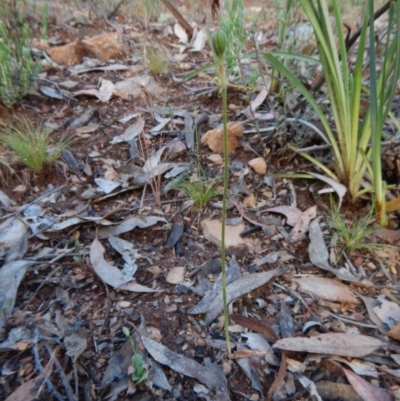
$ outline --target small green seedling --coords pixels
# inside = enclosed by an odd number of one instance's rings
[[[146,368],[142,357],[136,350],[133,340],[132,340],[130,331],[127,327],[123,327],[122,330],[124,334],[129,340],[131,344],[133,355],[131,360],[131,364],[134,369],[132,376],[132,381],[137,385],[147,380],[149,374]]]
[[[145,58],[146,64],[149,69],[151,73],[157,76],[167,73],[171,66],[171,64],[168,59],[167,56],[163,50],[160,50],[153,47],[149,47],[145,49]]]
[[[73,236],[72,238],[74,241],[74,248],[76,252],[79,255],[74,256],[73,258],[74,262],[78,264],[79,266],[83,267],[85,263],[84,262],[84,256],[82,255],[81,248],[81,244],[78,237],[77,236]]]
[[[21,118],[10,126],[0,129],[0,141],[7,146],[12,149],[17,159],[33,170],[37,174],[42,173],[45,166],[54,164],[60,156],[63,150],[71,143],[64,138],[52,144],[52,139],[50,133],[43,124],[34,125],[26,118]]]
[[[183,180],[177,184],[174,188],[182,191],[194,201],[194,205],[197,209],[202,210],[206,207],[208,202],[213,198],[223,193],[217,189],[219,184],[218,181],[205,182],[200,178],[197,180],[192,182],[188,179]]]

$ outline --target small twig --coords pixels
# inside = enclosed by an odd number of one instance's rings
[[[113,9],[107,16],[108,21],[109,20],[113,18],[114,18],[117,13],[119,9],[126,1],[127,0],[120,0],[120,2],[114,7],[114,11]]]
[[[10,223],[20,214],[24,212],[27,208],[36,203],[42,199],[62,189],[67,185],[65,184],[64,184],[59,187],[49,192],[47,192],[23,207],[15,212],[12,213],[4,216],[0,217],[0,220],[2,220],[6,219],[10,217],[14,217],[14,218]]]
[[[41,363],[41,359],[39,355],[38,345],[40,336],[39,330],[36,326],[34,330],[33,346],[32,350],[34,355],[35,365],[35,370],[39,371],[41,374],[44,370],[44,368]],[[46,384],[49,390],[54,396],[58,401],[64,401],[64,397],[55,389],[51,381],[47,377],[46,382]]]
[[[342,317],[326,310],[325,312],[329,315],[339,320],[356,325],[362,327],[368,328],[372,328],[376,329],[378,327],[375,325],[367,324],[359,322],[358,321],[347,318]]]
[[[320,150],[330,149],[331,147],[331,145],[314,145],[309,147],[303,148],[294,149],[295,153],[311,153]]]
[[[36,296],[41,289],[53,275],[59,271],[63,266],[62,264],[55,269],[51,271],[48,275],[41,283],[29,299],[23,310],[25,312],[32,301]]]
[[[105,326],[108,319],[111,307],[111,301],[110,294],[108,286],[99,276],[105,287],[107,296],[106,303],[106,308],[104,316],[103,323],[99,330],[99,333],[98,338],[100,339]]]
[[[57,357],[55,355],[54,363],[62,381],[69,401],[79,401],[74,396],[72,389],[60,363]],[[52,352],[49,346],[46,342],[43,342],[43,344],[50,356],[52,355]]]

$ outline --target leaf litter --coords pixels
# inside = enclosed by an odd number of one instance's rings
[[[303,184],[275,180],[263,174],[287,166],[279,154],[288,140],[277,135],[279,112],[269,107],[270,95],[266,87],[257,81],[247,103],[230,97],[230,134],[231,170],[229,219],[241,240],[229,249],[228,298],[231,310],[230,331],[235,349],[232,359],[227,358],[225,340],[220,329],[222,305],[219,252],[219,242],[201,232],[199,221],[220,221],[220,203],[218,197],[201,212],[192,210],[190,200],[168,185],[181,173],[204,174],[204,179],[220,177],[220,159],[210,157],[209,147],[215,152],[222,152],[219,99],[201,95],[217,91],[209,77],[215,74],[210,66],[182,85],[187,67],[203,65],[209,51],[204,24],[195,25],[191,36],[180,24],[154,24],[144,35],[142,24],[121,24],[113,19],[117,31],[71,42],[69,28],[56,28],[68,46],[48,53],[46,60],[50,82],[35,88],[43,94],[21,112],[36,120],[45,115],[55,137],[65,132],[76,140],[56,166],[62,174],[49,174],[21,184],[15,177],[1,189],[0,225],[0,344],[3,381],[9,386],[0,389],[2,399],[28,399],[42,396],[36,389],[58,397],[61,392],[73,400],[71,385],[116,399],[126,392],[155,399],[284,399],[289,397],[327,399],[339,393],[337,380],[346,377],[353,399],[382,400],[398,398],[400,318],[398,313],[397,258],[381,252],[379,261],[368,252],[336,261],[331,257],[324,219],[324,192],[334,192],[344,210],[345,187],[323,176],[309,173],[329,186],[317,192],[319,199],[307,195]],[[159,78],[148,73],[136,45],[127,49],[126,42],[143,45],[148,38],[164,47],[174,70]],[[135,327],[140,318],[141,326],[133,330],[132,340],[151,374],[145,385],[135,386],[130,379],[132,348],[128,340],[120,348],[122,326]],[[392,244],[399,240],[395,229],[378,234]],[[161,203],[154,203],[151,183],[160,182]],[[255,61],[243,61],[244,76],[249,78]],[[97,367],[91,378],[81,372],[92,363]],[[80,40],[89,59],[78,54]],[[146,330],[142,313],[152,323]],[[51,368],[38,368],[43,358]],[[61,380],[51,373],[54,364]],[[265,29],[254,35],[265,39]],[[141,147],[141,139],[148,148],[146,155]],[[167,79],[182,83],[171,87]],[[311,381],[317,371],[322,380]]]

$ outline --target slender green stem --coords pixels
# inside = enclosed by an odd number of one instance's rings
[[[226,216],[227,206],[227,200],[229,180],[229,176],[228,171],[229,167],[228,154],[228,140],[227,117],[227,90],[225,68],[223,58],[219,58],[220,81],[222,96],[223,118],[224,160],[224,169],[223,192],[222,222],[221,235],[221,252],[222,282],[222,289],[224,312],[224,328],[227,346],[228,354],[231,354],[231,349],[228,325],[229,323],[226,287],[226,260],[225,237]]]

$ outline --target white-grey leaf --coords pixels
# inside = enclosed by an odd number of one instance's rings
[[[166,347],[146,337],[142,337],[142,342],[151,356],[158,362],[169,367],[179,373],[196,379],[207,386],[210,389],[224,387],[225,383],[221,382],[214,373],[213,371],[206,367],[191,359],[172,351]]]
[[[127,241],[120,238],[111,235],[108,239],[112,247],[119,253],[120,253],[125,262],[122,272],[126,279],[131,279],[137,271],[136,259],[138,256],[137,250],[134,248],[133,244]]]
[[[124,142],[128,142],[130,141],[139,135],[142,131],[144,127],[144,120],[140,117],[136,122],[131,125],[125,130],[123,134],[114,137],[110,142],[110,144],[116,144]]]
[[[115,181],[109,180],[102,178],[95,178],[94,180],[96,183],[101,189],[105,194],[109,194],[114,191],[114,190],[120,186],[120,183]]]
[[[189,44],[188,43],[188,35],[185,30],[179,23],[175,23],[174,26],[174,32],[177,37],[178,37],[179,41],[185,45]]]
[[[33,261],[19,260],[17,261],[13,261],[3,265],[0,269],[0,310],[2,314],[2,318],[0,320],[0,328],[3,327],[6,320],[10,318],[15,304],[15,300],[20,283],[25,275],[27,270],[34,262]]]
[[[203,29],[199,30],[193,42],[191,50],[193,52],[199,52],[203,50],[207,39],[207,37]]]
[[[164,217],[156,216],[143,216],[139,215],[137,216],[133,216],[125,220],[117,226],[109,227],[102,228],[98,230],[98,234],[99,238],[106,238],[112,235],[116,236],[123,233],[128,232],[137,227],[142,228],[146,228],[154,225],[159,222],[163,222],[167,223]]]
[[[307,174],[309,174],[322,181],[323,181],[332,187],[338,195],[339,197],[339,202],[338,209],[340,209],[342,202],[343,198],[347,191],[347,189],[343,184],[339,183],[331,178],[323,175],[311,172],[307,172]]]
[[[345,268],[335,269],[330,266],[328,262],[329,258],[329,254],[323,238],[323,235],[319,225],[319,220],[315,219],[310,225],[309,230],[309,236],[310,240],[309,249],[309,255],[311,263],[318,267],[322,269],[330,272],[335,275],[342,280],[348,281],[359,282],[359,280],[347,270]]]

